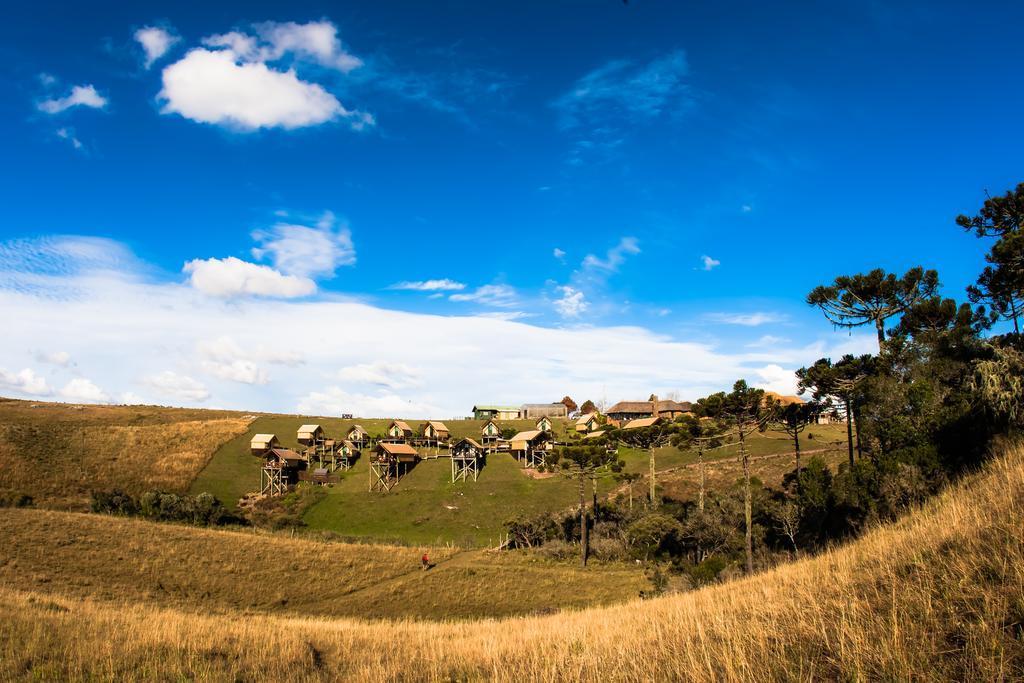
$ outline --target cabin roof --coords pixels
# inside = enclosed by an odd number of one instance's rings
[[[608,430],[599,430],[590,433],[584,436],[583,439],[595,439],[604,436]]]
[[[389,426],[389,430],[391,426],[395,426],[399,427],[402,431],[411,432],[412,430],[406,422],[399,420],[393,420]]]
[[[643,418],[631,420],[625,425],[624,429],[632,429],[649,427],[661,422],[663,418],[657,417],[651,417],[647,418]]]
[[[464,437],[457,442],[453,448],[456,448],[463,443],[468,443],[474,447],[478,449],[483,449],[482,445],[472,438],[468,437]]]
[[[298,430],[299,433],[311,433],[321,429],[320,425],[316,424],[305,424],[300,426]]]
[[[427,424],[431,425],[435,430],[440,431],[448,432],[449,430],[446,425],[442,422],[438,421],[428,421]]]
[[[284,448],[272,448],[270,453],[284,460],[292,462],[299,461],[304,461],[303,456],[293,450]]]
[[[418,455],[417,451],[411,446],[407,444],[398,444],[382,442],[383,443],[378,444],[378,449],[382,450],[389,454],[398,456],[407,455],[415,456]]]
[[[360,425],[356,424],[351,427],[348,433],[350,434],[353,432],[364,434],[364,435],[369,433]]]
[[[526,430],[518,433],[512,437],[511,441],[531,441],[541,435],[545,432],[538,430]]]

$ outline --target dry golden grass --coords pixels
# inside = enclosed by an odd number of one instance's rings
[[[547,616],[446,623],[259,616],[232,619],[143,606],[54,597],[46,593],[0,589],[0,656],[4,677],[12,679],[295,680],[613,680],[1019,680],[1024,674],[1021,634],[1024,613],[1024,449],[1015,446],[976,477],[957,485],[899,523],[876,529],[854,544],[743,580],[687,594]]]
[[[2,400],[0,406],[0,470],[0,492],[31,495],[40,505],[73,509],[86,508],[91,491],[118,488],[133,493],[154,489],[185,493],[221,444],[246,431],[250,420],[238,414],[143,407],[103,406],[74,406]]]
[[[125,601],[227,614],[239,612],[331,616],[443,618],[524,614],[555,607],[582,607],[631,599],[647,586],[640,569],[608,565],[584,573],[571,564],[529,561],[514,553],[497,555],[453,549],[321,542],[251,531],[214,530],[106,516],[26,509],[0,510],[0,544],[8,550],[0,563],[0,585],[27,591],[58,591],[66,596]],[[435,568],[421,572],[420,557],[427,550]]]

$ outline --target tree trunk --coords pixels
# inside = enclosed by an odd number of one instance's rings
[[[698,444],[698,461],[700,482],[699,483],[698,508],[699,512],[703,514],[705,506],[705,497],[706,475],[703,457],[703,444]]]
[[[1019,315],[1018,310],[1012,294],[1010,295],[1009,300],[1011,309],[1011,313],[1014,325],[1014,330],[1015,334],[1020,334],[1019,323],[1018,319]]]
[[[739,431],[740,443],[740,452],[743,466],[744,486],[745,543],[746,565],[746,571],[748,575],[753,573],[752,534],[752,496],[751,491],[749,457],[745,447],[745,434],[742,426]]]
[[[588,539],[586,518],[585,495],[585,481],[582,473],[579,478],[579,492],[580,514],[581,550],[581,566],[586,567],[588,556]]]
[[[595,521],[597,517],[598,505],[598,491],[597,478],[592,476],[591,480],[592,484],[592,508],[594,515]]]
[[[844,399],[846,414],[847,425],[848,447],[849,464],[852,470],[854,464],[853,428],[853,418],[851,410],[851,403],[849,399]]]
[[[649,450],[650,489],[651,508],[658,508],[658,503],[656,495],[655,455],[655,449],[652,445]]]
[[[798,429],[794,429],[793,433],[795,449],[795,459],[797,479],[797,485],[799,489],[799,479],[801,467],[801,457],[799,437],[799,433]]]
[[[885,344],[885,333],[884,326],[885,322],[883,318],[875,318],[877,334],[880,354]]]
[[[856,414],[856,409],[853,409],[853,426],[855,434],[856,449],[858,460],[863,458],[859,429],[859,420]]]

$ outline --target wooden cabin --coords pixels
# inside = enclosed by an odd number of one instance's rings
[[[636,419],[627,422],[623,428],[627,430],[632,429],[644,428],[654,426],[662,423],[664,419],[660,417],[646,417],[648,418]]]
[[[544,417],[555,417],[564,418],[568,416],[568,410],[566,405],[562,403],[546,403],[544,404],[523,404],[520,408],[520,416],[524,419],[534,419]]]
[[[483,425],[481,432],[481,441],[488,452],[494,452],[497,448],[502,439],[501,430],[493,420],[490,420]]]
[[[300,444],[307,446],[313,446],[324,440],[324,431],[319,424],[307,424],[299,427],[297,434],[297,439]]]
[[[520,418],[520,408],[512,406],[488,405],[475,405],[472,410],[474,419],[480,420],[484,419],[489,420],[514,420]]]
[[[545,453],[552,448],[552,438],[549,433],[538,430],[531,430],[518,433],[510,439],[510,452],[528,468],[537,466],[543,461]]]
[[[596,413],[589,413],[578,418],[575,423],[575,431],[580,434],[588,434],[593,432],[601,426]]]
[[[421,425],[421,435],[428,443],[435,444],[448,441],[450,434],[449,430],[444,423],[437,421],[429,421]]]
[[[284,448],[274,447],[264,452],[264,463],[261,472],[261,493],[270,496],[282,495],[292,488],[298,481],[301,473],[306,468],[307,464],[305,457],[294,451]]]
[[[271,449],[280,446],[275,434],[257,434],[253,436],[250,444],[251,454],[261,456],[265,454]]]
[[[414,432],[405,421],[397,420],[393,420],[387,428],[386,433],[387,440],[394,443],[404,443],[413,437]]]
[[[553,425],[551,419],[547,416],[543,416],[536,422],[536,429],[540,431],[552,433],[553,429]]]
[[[478,478],[480,463],[485,456],[486,450],[484,446],[472,438],[467,437],[460,440],[452,446],[451,452],[452,466],[452,483],[459,480],[466,481],[471,475],[475,482]]]
[[[350,429],[346,435],[346,440],[355,446],[358,451],[364,448],[369,444],[370,438],[368,433],[362,426],[357,424],[350,428]]]
[[[370,463],[369,473],[370,477],[370,492],[375,490],[387,492],[391,490],[408,470],[419,458],[418,452],[410,445],[403,443],[380,442],[375,448]]]

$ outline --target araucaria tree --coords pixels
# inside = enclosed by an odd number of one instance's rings
[[[693,413],[684,415],[677,419],[677,431],[673,439],[674,445],[681,449],[692,449],[696,451],[699,475],[698,508],[699,513],[704,513],[706,491],[706,475],[704,459],[705,451],[723,445],[728,425],[722,421],[722,412],[725,396],[723,391],[698,400],[693,406]]]
[[[601,477],[621,472],[624,464],[615,453],[602,446],[563,446],[555,449],[546,456],[544,464],[553,469],[559,469],[564,476],[576,480],[578,484],[580,510],[581,566],[586,566],[589,553],[589,538],[585,496],[585,483],[589,480],[594,481]]]
[[[764,430],[776,408],[776,401],[765,394],[764,390],[750,388],[744,380],[739,380],[734,384],[733,391],[725,396],[722,408],[722,415],[731,425],[739,442],[739,448],[744,480],[744,506],[746,570],[748,574],[753,572],[752,500],[750,477],[750,459],[746,441],[751,434]]]
[[[801,395],[809,390],[816,401],[825,401],[834,398],[843,404],[847,426],[848,454],[851,467],[854,463],[854,431],[856,423],[858,393],[862,382],[868,377],[871,371],[873,360],[872,356],[868,355],[857,357],[847,354],[834,366],[830,358],[821,358],[811,366],[799,369],[796,373],[798,380],[798,391]]]
[[[886,320],[902,313],[919,301],[934,296],[939,286],[938,272],[917,267],[906,272],[901,278],[877,268],[866,274],[837,277],[833,284],[818,286],[809,293],[806,300],[808,304],[818,307],[829,321],[838,327],[852,328],[867,325],[875,325],[880,350],[884,347],[886,339]]]
[[[975,284],[966,289],[972,303],[984,303],[1001,318],[1014,322],[1014,333],[1020,333],[1020,318],[1024,304],[1024,235],[1020,232],[1024,221],[1024,182],[1012,190],[1001,196],[987,199],[976,216],[959,215],[955,222],[966,230],[972,231],[979,237],[995,237],[996,241],[985,258],[989,264],[979,276]]]
[[[805,403],[791,403],[784,405],[778,404],[771,418],[772,426],[784,432],[793,439],[795,455],[795,464],[798,481],[801,468],[801,458],[800,435],[816,417],[821,411],[820,405],[814,401]]]
[[[656,508],[658,504],[656,489],[655,453],[657,448],[669,445],[672,441],[677,431],[677,427],[675,423],[663,421],[650,426],[630,429],[625,428],[612,430],[607,436],[609,440],[634,449],[648,451],[649,457],[650,503],[652,508]]]

